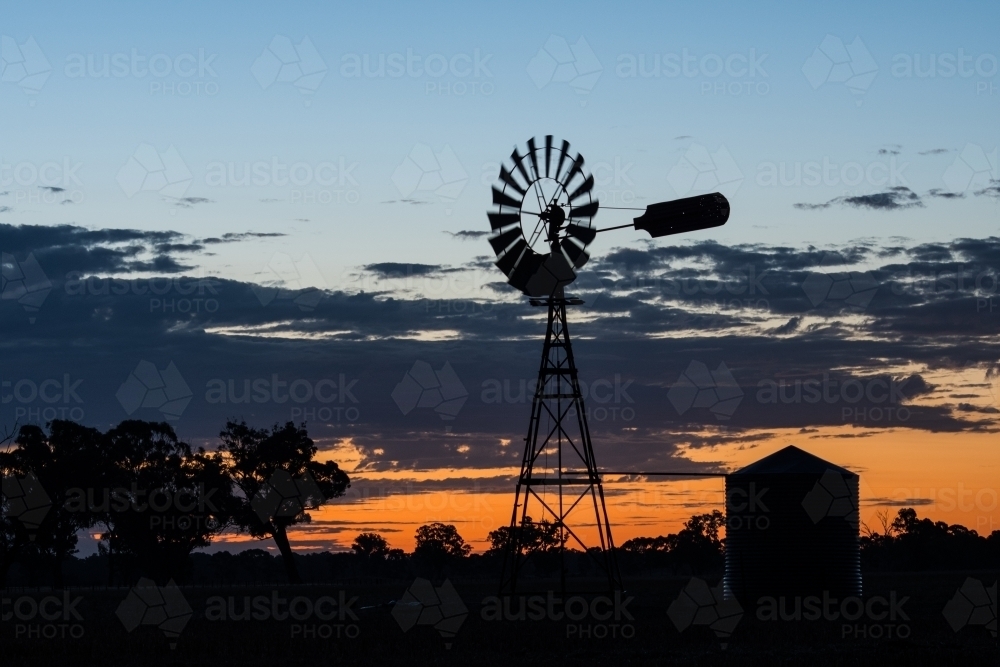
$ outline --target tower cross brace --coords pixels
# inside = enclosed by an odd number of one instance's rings
[[[532,300],[532,305],[547,306],[548,313],[546,333],[520,473],[517,484],[504,557],[500,588],[501,595],[517,593],[520,576],[527,560],[525,531],[531,524],[531,509],[535,506],[542,512],[541,517],[554,525],[558,539],[560,586],[563,593],[567,592],[567,570],[566,555],[569,549],[580,549],[593,559],[597,566],[603,587],[609,592],[623,589],[600,476],[595,459],[566,317],[566,306],[583,303],[579,300],[561,296]],[[580,534],[580,525],[570,526],[570,515],[579,509],[578,518],[588,505],[592,505],[598,544],[587,545]]]

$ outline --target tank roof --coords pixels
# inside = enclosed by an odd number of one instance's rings
[[[812,474],[821,475],[830,470],[845,475],[858,476],[853,472],[824,460],[797,447],[790,445],[772,454],[731,473],[730,476],[770,474]]]

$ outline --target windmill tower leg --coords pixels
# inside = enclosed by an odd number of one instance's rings
[[[609,593],[623,588],[602,487],[595,460],[566,318],[567,298],[549,298],[541,305],[548,305],[548,323],[519,478],[517,483],[501,578],[500,594],[512,594],[518,591],[519,576],[527,558],[529,545],[525,543],[526,529],[532,519],[548,521],[556,526],[560,561],[560,579],[562,592],[567,593],[567,552],[571,549],[587,552],[595,561],[602,580],[601,586]],[[597,543],[587,544],[580,533],[580,525],[572,526],[570,517],[575,511],[578,518],[590,506],[597,531]]]

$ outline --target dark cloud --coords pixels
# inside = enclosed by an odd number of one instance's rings
[[[203,250],[203,245],[196,243],[164,243],[155,246],[155,250],[160,253],[183,252],[195,252]]]
[[[10,211],[13,210],[10,206],[0,206],[0,213],[5,213]]]
[[[286,420],[305,421],[324,447],[348,437],[362,453],[367,471],[498,468],[517,465],[538,367],[540,312],[521,301],[487,301],[477,292],[472,308],[422,298],[333,290],[292,291],[231,280],[189,278],[171,254],[190,242],[177,232],[0,226],[0,234],[19,262],[31,251],[53,286],[31,324],[17,301],[3,300],[6,347],[32,353],[5,355],[4,378],[77,378],[85,422],[105,427],[129,416],[116,394],[143,359],[161,371],[174,362],[192,397],[175,425],[185,438],[210,446],[226,418],[243,418],[260,425]],[[886,428],[945,432],[992,430],[994,413],[964,409],[973,399],[953,398],[954,387],[933,386],[929,373],[899,374],[898,368],[983,369],[1000,359],[996,314],[976,308],[976,279],[1000,268],[1000,237],[898,247],[893,253],[866,240],[835,249],[759,244],[723,245],[712,241],[616,250],[593,259],[573,287],[586,303],[572,327],[598,457],[609,470],[677,469],[687,447],[750,446],[775,439],[777,429],[794,429],[811,438],[820,427],[850,426],[855,437]],[[468,397],[454,419],[443,420],[431,401],[403,412],[392,395],[418,360],[438,371],[449,363]],[[724,364],[741,399],[724,420],[709,408],[683,403],[673,391],[694,361],[717,373]],[[478,268],[487,259],[478,259],[463,268],[387,263],[368,265],[365,270],[390,278]],[[154,280],[116,282],[87,276],[140,268],[160,276]],[[845,293],[869,287],[874,279],[874,294],[860,306],[846,302]],[[138,407],[131,416],[150,420],[164,417],[155,407]],[[3,423],[14,420],[16,403],[0,406]],[[268,388],[259,403],[252,388],[259,379]],[[323,379],[327,393],[322,403],[312,393]],[[827,291],[810,300],[810,279]],[[427,340],[444,331],[455,332],[445,341]],[[296,391],[301,403],[287,396],[297,379]]]
[[[236,242],[250,239],[263,238],[273,238],[287,236],[283,233],[265,233],[245,232],[239,233],[232,232],[221,235],[221,237],[214,237],[203,239],[199,242],[206,245]]]
[[[1000,198],[1000,180],[991,180],[988,186],[975,192],[976,196],[988,196],[996,198]]]
[[[66,188],[51,186],[40,186],[41,189],[54,193],[64,192]]]
[[[213,203],[213,200],[202,197],[186,197],[182,198],[177,198],[174,205],[181,207],[190,208],[196,205],[208,203]]]
[[[426,275],[439,272],[444,268],[440,265],[431,265],[415,263],[409,264],[390,262],[377,263],[364,266],[364,270],[375,274],[385,278],[401,278],[405,277]]]
[[[801,324],[801,317],[794,317],[789,319],[786,323],[778,327],[773,330],[775,334],[788,334],[798,330]]]
[[[410,198],[405,198],[397,200],[386,200],[379,203],[386,204],[394,204],[398,203],[414,205],[419,205],[430,204],[431,202],[423,200],[419,200]]]
[[[964,198],[964,193],[958,193],[946,191],[939,189],[935,188],[928,191],[927,196],[938,198],[955,199]]]
[[[868,195],[844,196],[835,198],[827,202],[819,204],[801,203],[794,204],[795,208],[802,210],[810,210],[825,209],[835,206],[844,207],[863,208],[873,210],[897,210],[923,206],[920,196],[905,186],[897,186],[890,188],[885,192]]]
[[[893,148],[882,148],[878,150],[878,155],[900,155],[900,150]]]
[[[960,403],[956,406],[956,410],[963,412],[969,412],[987,414],[996,414],[1000,413],[1000,409],[992,406],[978,406],[967,403]]]
[[[929,149],[931,150],[922,151],[917,154],[922,155],[933,155],[942,154],[950,152],[949,149],[941,148]]]
[[[483,237],[488,236],[490,232],[480,231],[463,230],[458,232],[444,232],[459,240],[477,240]]]

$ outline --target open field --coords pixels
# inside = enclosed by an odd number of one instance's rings
[[[898,618],[818,621],[761,621],[745,609],[724,649],[721,637],[696,621],[680,633],[667,610],[690,580],[679,577],[630,581],[616,621],[614,601],[584,613],[582,602],[564,609],[580,620],[489,620],[493,582],[456,580],[454,585],[469,613],[453,637],[444,637],[430,625],[418,624],[403,632],[390,604],[403,596],[410,581],[346,582],[342,585],[185,587],[180,590],[193,612],[177,637],[170,637],[153,625],[140,625],[129,632],[116,614],[129,589],[72,589],[68,592],[9,590],[3,594],[5,615],[16,607],[23,616],[33,607],[26,597],[39,602],[48,595],[60,599],[46,607],[56,621],[7,619],[0,624],[5,666],[50,664],[81,665],[307,665],[362,664],[507,665],[512,658],[530,664],[608,664],[747,665],[994,665],[1000,656],[995,638],[982,626],[953,631],[941,611],[969,575],[992,586],[997,572],[880,574],[865,577],[865,601],[880,596],[897,601]],[[286,620],[210,620],[221,609],[241,615],[246,597],[259,598],[252,611],[265,615],[293,611]],[[65,596],[80,618],[64,619],[60,613]],[[326,595],[326,604],[310,615],[308,609]],[[514,601],[507,613],[517,616],[519,602]],[[541,609],[547,602],[526,609]]]

